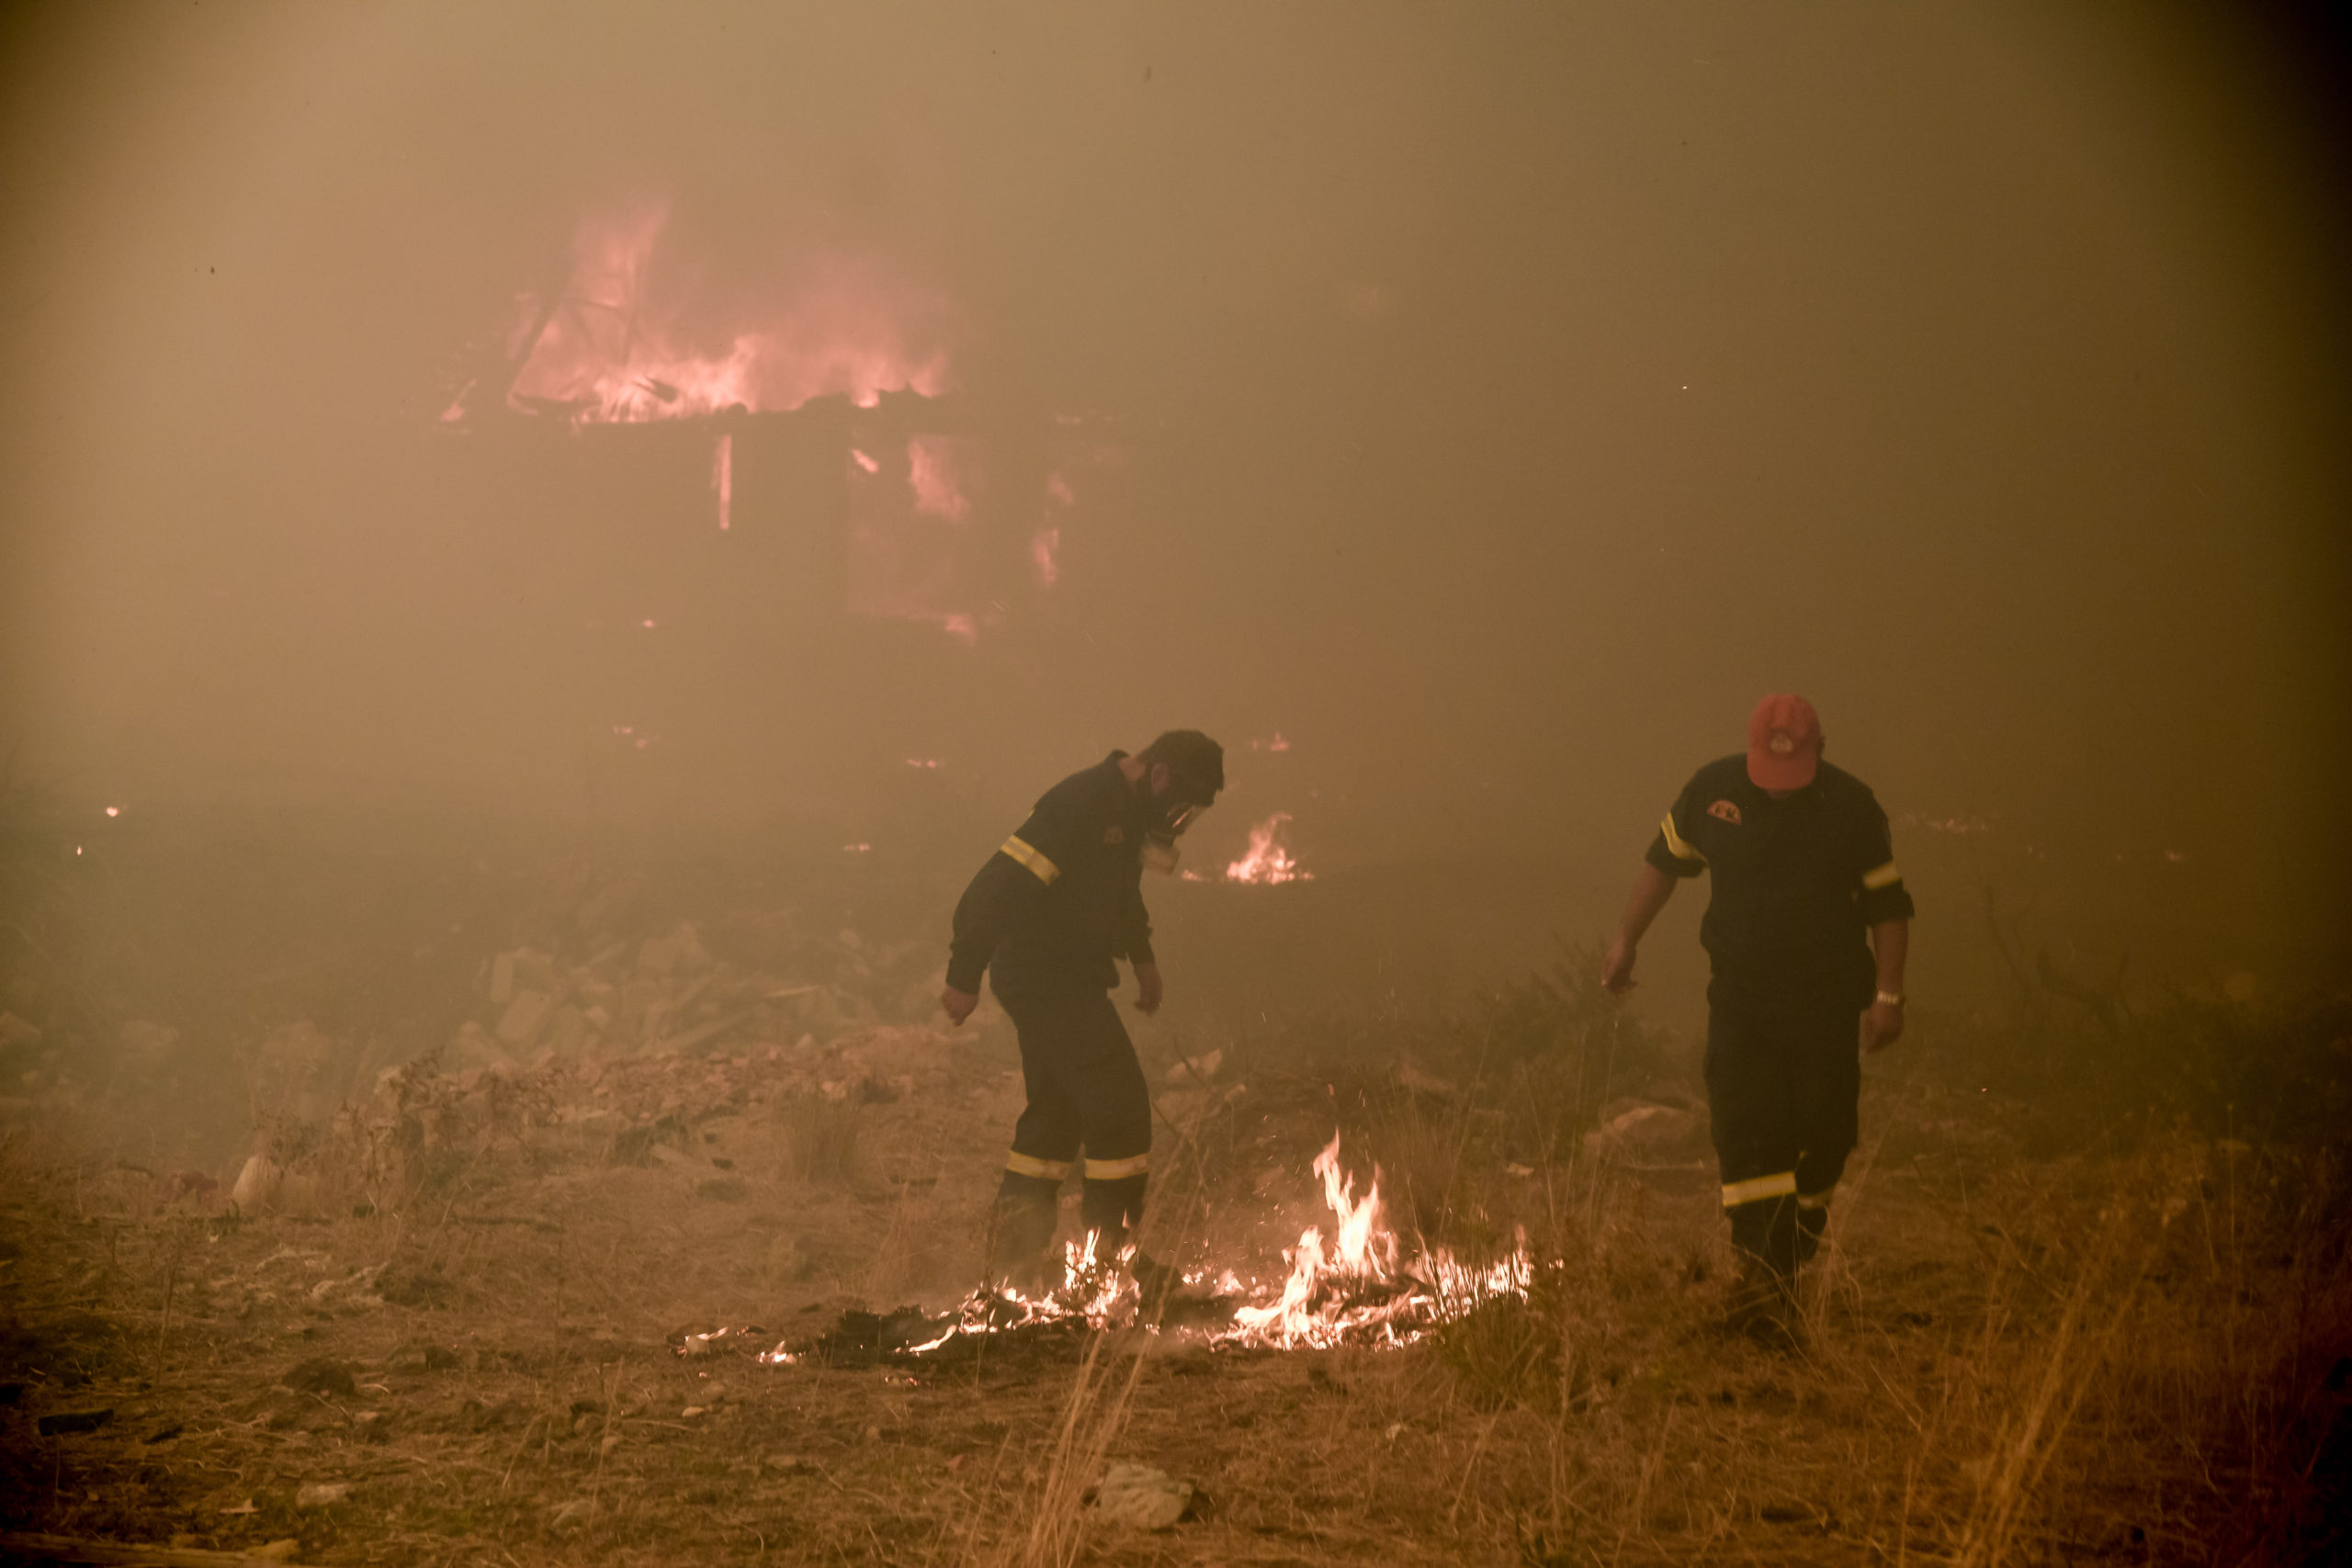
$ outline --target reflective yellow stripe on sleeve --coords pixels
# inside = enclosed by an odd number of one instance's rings
[[[1100,1160],[1090,1157],[1085,1162],[1085,1176],[1088,1180],[1114,1180],[1145,1174],[1148,1171],[1149,1157],[1148,1152],[1128,1158],[1111,1160]]]
[[[1796,1191],[1796,1179],[1793,1170],[1725,1184],[1723,1188],[1723,1204],[1725,1209],[1766,1199],[1793,1195]]]
[[[1023,1154],[1016,1150],[1009,1155],[1005,1169],[1018,1175],[1058,1180],[1068,1178],[1074,1167],[1074,1162],[1047,1160]]]
[[[1865,889],[1879,890],[1903,880],[1895,862],[1890,861],[1864,874],[1861,884]]]
[[[1001,847],[1001,852],[1030,870],[1044,885],[1050,886],[1060,875],[1060,870],[1051,860],[1015,834],[1009,837]]]
[[[1675,827],[1670,809],[1662,819],[1661,829],[1669,852],[1678,860],[1695,863],[1702,866],[1708,863],[1705,856],[1682,839]]]

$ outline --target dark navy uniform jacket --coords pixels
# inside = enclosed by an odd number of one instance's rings
[[[1115,959],[1153,964],[1148,918],[1140,895],[1141,852],[1149,817],[1147,799],[1126,780],[1118,764],[1126,753],[1114,750],[1103,762],[1064,779],[1037,801],[1030,816],[977,874],[956,908],[947,985],[977,994],[983,972],[993,965],[995,988],[1001,997],[1118,985]]]
[[[1860,1008],[1875,990],[1875,965],[1865,933],[1876,922],[1912,917],[1915,907],[1894,860],[1887,818],[1865,784],[1823,761],[1811,784],[1777,801],[1752,783],[1744,752],[1710,762],[1694,775],[1672,805],[1646,852],[1647,863],[1679,879],[1712,874],[1712,897],[1701,931],[1714,973],[1745,990],[1853,989]]]

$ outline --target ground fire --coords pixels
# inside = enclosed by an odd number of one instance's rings
[[[1313,874],[1304,869],[1282,840],[1292,816],[1287,812],[1277,812],[1250,828],[1249,850],[1227,865],[1225,876],[1227,881],[1269,886],[1313,879]]]
[[[1289,1272],[1272,1288],[1227,1268],[1195,1268],[1152,1296],[1136,1276],[1133,1247],[1110,1258],[1098,1258],[1092,1233],[1066,1245],[1062,1283],[1044,1295],[1026,1295],[1002,1281],[980,1288],[942,1318],[904,1321],[894,1354],[920,1358],[971,1340],[1075,1326],[1102,1331],[1140,1326],[1148,1332],[1192,1336],[1213,1347],[1329,1349],[1345,1346],[1397,1348],[1416,1342],[1430,1329],[1503,1297],[1524,1298],[1536,1269],[1521,1234],[1510,1253],[1484,1266],[1464,1265],[1446,1248],[1421,1247],[1400,1264],[1400,1240],[1386,1222],[1375,1172],[1360,1200],[1341,1164],[1340,1134],[1312,1162],[1331,1215],[1331,1233],[1310,1224],[1284,1256]],[[768,1365],[797,1365],[811,1352],[808,1344],[786,1341],[758,1358]],[[692,1335],[674,1347],[681,1356],[703,1354],[729,1330]]]
[[[361,1568],[2309,1568],[2352,1553],[2352,0],[2113,4],[829,5],[808,0],[239,5],[0,4],[0,1562]]]

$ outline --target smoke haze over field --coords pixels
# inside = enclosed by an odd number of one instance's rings
[[[2340,941],[2346,680],[2346,163],[2290,57],[2295,37],[2199,7],[905,6],[19,6],[6,18],[0,457],[10,509],[0,560],[0,743],[74,809],[193,801],[422,803],[620,822],[774,823],[874,837],[929,817],[1004,821],[1060,773],[1178,724],[1224,739],[1234,784],[1209,852],[1219,863],[1274,810],[1320,868],[1471,855],[1623,868],[1692,766],[1734,749],[1758,694],[1800,690],[1898,823],[1984,819],[2003,846],[2231,920],[2295,921]],[[717,528],[709,428],[582,429],[481,400],[458,429],[439,418],[485,350],[564,281],[582,227],[660,205],[664,288],[762,324],[875,293],[947,344],[944,413],[837,397],[741,437],[739,517]],[[907,457],[870,494],[837,454],[887,437]]]

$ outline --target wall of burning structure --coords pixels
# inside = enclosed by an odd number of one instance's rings
[[[664,775],[759,777],[818,804],[905,766],[933,770],[989,691],[1037,687],[1023,671],[1056,660],[1048,617],[1072,568],[1084,570],[1088,523],[1117,510],[1135,449],[1114,421],[976,399],[953,388],[954,315],[940,298],[873,258],[805,257],[763,283],[712,287],[707,265],[680,260],[660,206],[582,225],[563,282],[516,296],[511,318],[474,344],[437,419],[444,493],[464,517],[477,604],[478,667],[535,726],[557,725],[580,756],[582,801],[595,809],[682,798]]]

